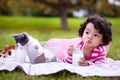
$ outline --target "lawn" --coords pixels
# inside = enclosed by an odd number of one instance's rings
[[[70,30],[61,30],[59,27],[60,23],[60,19],[57,17],[48,18],[40,17],[16,17],[4,16],[0,16],[0,49],[1,49],[6,45],[14,45],[15,43],[11,37],[9,36],[12,34],[20,33],[23,32],[27,32],[32,36],[40,41],[45,41],[51,38],[73,38],[78,36],[77,31],[79,27],[79,25],[87,18],[68,18],[68,22],[70,27]],[[80,76],[80,75],[75,74],[71,74],[71,73],[67,71],[63,71],[55,74],[50,75],[36,76],[30,76],[26,75],[23,71],[16,69],[15,71],[11,72],[5,71],[1,71],[0,74],[1,75],[0,80],[34,80],[40,79],[43,80],[78,80],[82,79],[89,80],[95,80],[108,79],[110,78],[96,77],[89,77],[85,78]],[[109,52],[108,57],[112,58],[116,60],[119,60],[120,58],[120,53],[119,55],[120,49],[120,39],[119,35],[120,31],[120,18],[107,18],[110,22],[111,20],[113,27],[112,25],[113,36],[112,45]],[[116,78],[111,78],[114,79]]]

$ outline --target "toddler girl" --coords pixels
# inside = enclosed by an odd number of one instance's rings
[[[84,23],[80,25],[80,27],[78,31],[80,37],[78,41],[76,41],[75,45],[73,45],[69,46],[67,54],[68,55],[64,57],[63,62],[69,63],[72,64],[73,49],[75,48],[79,48],[80,50],[82,49],[84,57],[85,58],[79,59],[81,60],[77,63],[81,66],[87,66],[92,65],[98,63],[104,63],[107,53],[108,52],[107,49],[103,48],[105,47],[103,46],[110,45],[110,43],[112,39],[111,23],[109,22],[105,19],[97,15],[92,16],[88,17],[88,18]],[[84,48],[83,46],[84,44]]]

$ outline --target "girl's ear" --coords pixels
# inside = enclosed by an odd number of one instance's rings
[[[103,41],[102,39],[99,45],[103,45],[104,44]]]
[[[102,46],[104,44],[102,43],[98,45]]]

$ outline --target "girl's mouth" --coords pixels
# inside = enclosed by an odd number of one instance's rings
[[[88,40],[87,43],[90,44],[93,42],[90,40]]]

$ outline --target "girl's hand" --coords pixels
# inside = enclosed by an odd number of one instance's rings
[[[79,62],[79,65],[82,66],[88,66],[88,62],[83,58],[81,58]]]
[[[68,54],[72,54],[73,52],[74,46],[72,45],[70,46],[69,46],[68,50]]]

